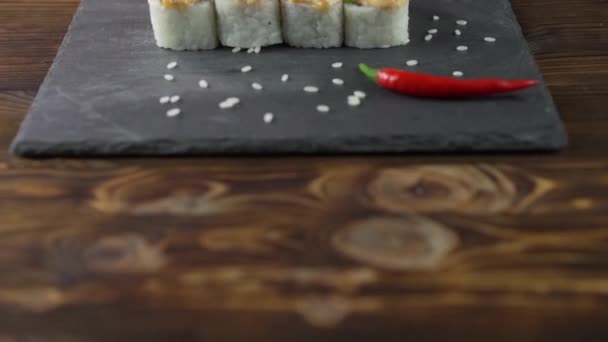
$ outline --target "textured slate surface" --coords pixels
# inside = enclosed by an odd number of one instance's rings
[[[375,66],[404,67],[407,59],[417,59],[421,62],[415,70],[449,76],[453,70],[462,70],[467,77],[491,76],[513,78],[541,78],[507,0],[484,1],[462,0],[429,0],[412,2],[411,44],[405,47],[373,50],[360,50],[345,48],[325,50],[294,49],[282,46],[264,49],[260,55],[234,54],[227,48],[203,52],[175,52],[159,49],[154,44],[145,1],[83,0],[59,53],[12,145],[12,151],[18,155],[41,156],[147,155],[250,153],[346,153],[556,150],[566,145],[566,135],[549,93],[544,86],[513,95],[463,101],[443,101],[403,97],[381,90],[358,73],[356,65],[363,61]],[[168,119],[165,114],[169,106],[159,104],[159,96],[181,94],[182,116]],[[359,108],[346,106],[346,96],[356,89],[366,90],[368,97]],[[241,97],[241,106],[228,111],[218,109],[218,103],[230,95]],[[174,60],[179,61],[179,67],[171,72],[177,77],[175,83],[163,80],[167,63]],[[462,37],[453,36],[457,18],[469,20]],[[318,94],[306,94],[301,90],[304,85],[317,85],[322,91]],[[422,39],[429,28],[438,28],[439,32],[430,43]],[[268,111],[275,113],[276,121],[269,125],[263,123],[262,114]],[[330,114],[317,113],[315,109],[318,104],[328,104],[333,108]],[[201,77],[210,83],[210,89],[202,90],[196,85]],[[339,87],[331,83],[333,76],[345,79],[345,86]],[[262,93],[251,90],[252,81],[265,85]],[[246,75],[239,72],[243,65],[251,65],[255,69]],[[341,70],[333,70],[330,65],[335,61],[345,62]],[[493,44],[483,42],[483,36],[494,36],[499,40]],[[278,80],[283,73],[290,73],[291,80],[284,84]],[[470,46],[467,53],[457,52],[455,47],[462,44]],[[442,17],[437,23],[431,20],[433,13]]]

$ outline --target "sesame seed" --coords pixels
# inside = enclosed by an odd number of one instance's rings
[[[438,31],[438,29],[434,28],[433,29],[429,29],[427,32],[430,34],[436,34]]]
[[[357,90],[352,94],[357,97],[361,99],[365,99],[366,97],[366,93],[362,91],[358,90]]]
[[[462,31],[458,29],[455,29],[454,33],[456,36],[460,36],[462,35]]]
[[[274,118],[274,114],[270,112],[268,112],[264,114],[263,118],[264,122],[268,124],[273,122]]]
[[[172,108],[167,111],[166,114],[169,117],[173,117],[177,116],[181,114],[181,109],[177,108]]]
[[[159,99],[160,104],[166,104],[170,102],[170,97],[168,96],[164,96]]]
[[[418,61],[414,59],[410,60],[409,59],[406,63],[407,66],[414,66],[418,65]]]
[[[175,77],[173,75],[169,74],[165,74],[164,77],[165,80],[170,81],[174,81],[175,79]]]
[[[468,22],[465,20],[458,20],[457,19],[456,24],[462,26],[466,26]]]
[[[327,105],[318,105],[316,108],[318,112],[324,113],[328,113],[330,111],[330,107]]]
[[[254,49],[254,53],[257,54],[259,54],[261,50],[261,47],[260,46],[256,46]]]
[[[455,71],[451,74],[455,77],[462,77],[464,75],[462,71]]]
[[[181,97],[177,95],[175,95],[170,97],[170,102],[172,103],[176,103],[180,101],[181,99]]]
[[[338,78],[334,78],[333,80],[332,78],[332,82],[335,86],[336,85],[340,86],[344,84],[344,81],[342,79]]]
[[[287,82],[289,79],[289,75],[287,74],[283,74],[281,77],[281,81],[283,82]]]
[[[170,62],[167,66],[167,69],[173,69],[177,67],[178,63],[176,61],[172,61],[174,62]]]
[[[234,47],[232,50],[233,53],[237,53],[241,51],[241,48],[239,47]]]
[[[259,91],[263,89],[263,86],[259,83],[255,82],[257,83],[252,83],[251,86],[254,90],[258,90]]]
[[[318,87],[312,86],[306,86],[302,89],[306,92],[309,93],[317,93],[319,91]]]
[[[428,42],[428,41],[432,40],[433,36],[434,35],[429,34],[425,36],[424,40]]]
[[[362,100],[358,97],[353,95],[349,96],[348,96],[347,100],[347,104],[350,106],[355,107],[360,105],[361,101]]]
[[[208,86],[209,86],[207,81],[203,79],[201,80],[200,80],[198,84],[200,88],[208,88]]]
[[[250,72],[253,68],[249,65],[247,65],[241,68],[241,72],[245,73]]]
[[[492,37],[484,37],[484,41],[487,42],[491,43],[496,42],[496,38]]]
[[[441,20],[439,19],[441,18],[437,15],[435,15],[431,18],[435,21]]]
[[[250,47],[247,51],[248,54],[250,54],[254,52],[255,51],[255,47]]]
[[[468,51],[468,46],[462,45],[460,46],[459,46],[455,49],[458,51],[463,52]]]
[[[342,68],[343,64],[342,62],[335,62],[332,64],[332,68],[337,69]]]

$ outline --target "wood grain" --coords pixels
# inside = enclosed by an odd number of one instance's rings
[[[54,56],[78,2],[74,0],[17,0],[0,2],[0,147],[0,246],[0,341],[133,341],[242,340],[255,341],[368,340],[567,341],[604,341],[608,339],[608,156],[608,3],[603,0],[513,0],[514,8],[568,128],[572,145],[564,152],[546,155],[439,155],[333,157],[29,160],[11,157],[5,152]]]

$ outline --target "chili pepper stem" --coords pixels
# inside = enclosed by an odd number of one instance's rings
[[[363,74],[365,74],[369,79],[375,83],[377,83],[377,75],[379,71],[379,69],[372,68],[363,63],[361,63],[360,65],[359,63],[359,68]]]

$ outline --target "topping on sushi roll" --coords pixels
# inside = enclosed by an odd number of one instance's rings
[[[178,9],[182,10],[184,9],[188,9],[195,5],[195,4],[200,2],[203,0],[160,0],[163,6],[168,9]]]
[[[409,22],[409,0],[345,0],[344,10],[345,32],[345,45],[360,48],[378,48],[392,46],[406,45],[409,41],[409,34],[408,30]]]
[[[281,0],[283,20],[283,33],[285,40],[289,45],[299,47],[325,48],[341,46],[343,41],[343,8],[341,0]]]

